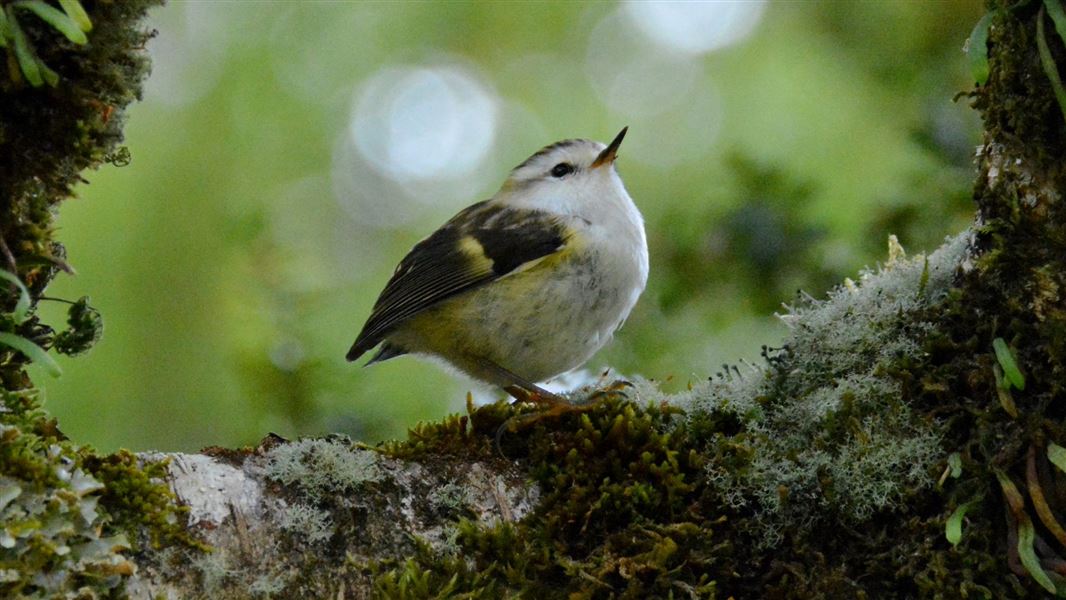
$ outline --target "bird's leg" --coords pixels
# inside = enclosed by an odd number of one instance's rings
[[[518,401],[550,406],[568,405],[569,403],[562,397],[549,391],[497,364],[487,359],[477,359],[478,365],[495,375],[497,380],[501,380],[508,383],[502,386],[504,390]]]
[[[495,438],[496,445],[502,455],[501,440],[505,431],[514,432],[534,424],[545,418],[554,417],[573,412],[584,412],[591,409],[594,405],[573,405],[561,396],[545,389],[486,359],[479,359],[477,363],[500,380],[511,382],[502,388],[519,402],[526,402],[538,405],[546,409],[533,413],[511,417],[498,428]]]
[[[498,427],[495,437],[495,445],[503,456],[501,442],[504,432],[516,432],[538,423],[544,419],[558,417],[566,414],[587,412],[592,410],[598,405],[598,401],[578,405],[570,403],[558,395],[542,390],[549,397],[539,396],[529,399],[534,394],[520,386],[507,386],[505,389],[520,402],[525,401],[536,403],[544,409],[538,411],[521,415],[512,416]]]

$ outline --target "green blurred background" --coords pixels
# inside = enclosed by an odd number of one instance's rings
[[[588,365],[656,378],[674,390],[780,342],[785,332],[772,314],[802,289],[814,295],[884,257],[886,236],[894,232],[909,251],[929,250],[970,221],[971,156],[980,137],[977,116],[956,94],[972,86],[961,47],[982,9],[976,0],[960,1],[640,4],[536,2],[524,3],[173,2],[152,14],[154,71],[142,102],[132,107],[126,132],[132,164],[95,171],[58,216],[59,234],[79,275],[58,279],[48,293],[72,299],[88,294],[105,317],[105,337],[87,356],[61,360],[63,378],[33,373],[46,392],[46,405],[73,439],[101,447],[173,450],[253,443],[269,431],[288,436],[345,432],[368,442],[398,436],[417,421],[460,410],[470,384],[409,356],[364,370],[342,358],[394,266],[410,246],[465,205],[492,195],[511,167],[545,144],[570,136],[609,140],[624,125],[631,126],[618,167],[646,218],[652,267],[648,290],[616,340]],[[65,305],[46,302],[48,322],[63,323]]]

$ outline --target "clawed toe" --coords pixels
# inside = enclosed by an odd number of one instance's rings
[[[567,414],[587,412],[596,408],[600,402],[613,398],[630,399],[625,389],[634,387],[632,383],[622,380],[617,380],[606,387],[593,392],[580,404],[573,404],[561,396],[547,391],[537,386],[530,386],[531,390],[525,386],[511,385],[504,388],[517,402],[534,404],[541,408],[537,411],[511,417],[499,426],[495,435],[495,444],[502,454],[501,441],[505,432],[513,433],[534,425],[544,419],[560,417]]]
[[[604,388],[596,390],[589,395],[585,401],[586,404],[594,404],[610,398],[620,398],[624,400],[629,400],[629,394],[624,390],[627,388],[632,388],[633,384],[624,380],[617,380]]]
[[[516,401],[552,407],[560,405],[565,405],[569,403],[562,397],[537,386],[524,387],[516,385],[504,386],[504,390],[513,397]]]

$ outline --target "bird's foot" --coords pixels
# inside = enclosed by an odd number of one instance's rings
[[[555,418],[566,414],[587,412],[595,407],[595,403],[572,404],[563,397],[534,385],[529,387],[512,385],[504,388],[518,402],[534,404],[540,409],[533,412],[512,417],[501,424],[496,433],[495,440],[497,448],[501,448],[500,444],[502,437],[505,432],[513,433],[527,428],[545,419]]]
[[[625,400],[629,400],[629,394],[624,390],[635,387],[631,382],[623,380],[617,380],[604,388],[598,389],[591,393],[585,400],[583,404],[594,405],[611,398],[620,398]]]
[[[561,396],[534,385],[528,387],[513,385],[503,388],[518,402],[534,404],[544,409],[532,414],[517,418],[536,417],[536,420],[547,417],[553,417],[574,412],[587,412],[603,401],[612,398],[628,399],[629,397],[625,390],[633,387],[632,383],[624,380],[617,380],[607,387],[595,390],[580,403],[573,403]]]
[[[508,386],[504,388],[516,401],[534,404],[543,409],[530,413],[511,417],[500,426],[495,436],[497,448],[500,448],[500,441],[505,431],[513,433],[531,426],[545,419],[554,418],[568,414],[589,412],[597,407],[601,402],[613,398],[629,399],[625,389],[634,387],[629,381],[618,380],[604,388],[596,390],[579,404],[571,403],[561,396],[543,389],[538,386],[530,386],[535,389],[517,386]]]
[[[529,403],[544,406],[552,407],[569,404],[565,398],[535,385],[526,386],[514,385],[504,386],[504,390],[514,398],[518,402]]]

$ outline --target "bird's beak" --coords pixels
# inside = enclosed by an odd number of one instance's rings
[[[592,168],[596,168],[606,164],[607,165],[612,164],[615,160],[617,156],[617,152],[620,145],[627,132],[628,127],[624,127],[614,139],[597,157],[591,165]]]

